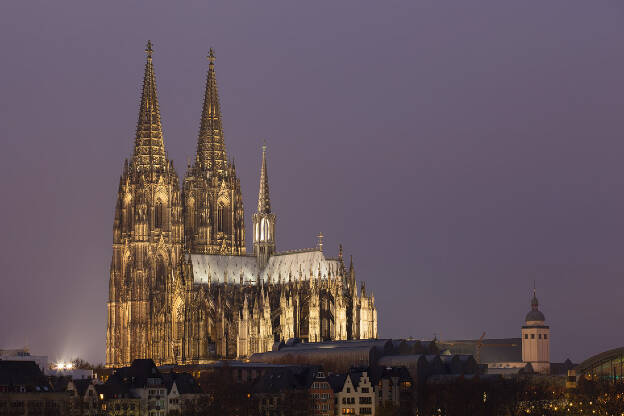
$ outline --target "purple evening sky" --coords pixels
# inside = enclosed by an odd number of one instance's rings
[[[339,242],[354,259],[358,276],[376,296],[382,337],[457,338],[518,337],[529,302],[533,279],[552,334],[552,360],[581,360],[606,349],[624,345],[621,329],[624,282],[624,82],[624,4],[620,1],[311,1],[307,2],[125,1],[3,1],[0,6],[0,187],[2,191],[0,255],[0,348],[29,345],[33,353],[50,355],[50,359],[80,356],[93,361],[104,361],[105,319],[115,197],[123,160],[131,155],[147,39],[154,41],[154,58],[167,150],[182,178],[188,158],[194,156],[209,48],[214,46],[228,152],[240,173],[248,228],[257,198],[261,142],[267,138],[272,205],[277,215],[278,250],[311,247],[319,230],[326,234],[326,251],[335,256]]]

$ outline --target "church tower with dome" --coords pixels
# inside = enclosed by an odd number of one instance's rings
[[[549,326],[545,324],[545,316],[540,310],[535,288],[534,287],[533,296],[531,303],[531,309],[527,314],[525,318],[525,323],[522,327],[522,361],[525,363],[530,363],[533,369],[536,373],[547,374],[550,372],[550,330]]]

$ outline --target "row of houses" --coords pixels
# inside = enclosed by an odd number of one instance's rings
[[[41,408],[58,409],[58,414],[79,415],[159,416],[183,414],[187,411],[206,412],[207,408],[219,409],[224,414],[249,412],[275,416],[285,414],[295,407],[307,414],[323,416],[338,415],[375,415],[378,410],[387,407],[408,409],[420,385],[439,376],[473,376],[483,371],[471,355],[441,351],[435,342],[400,340],[363,340],[305,343],[294,339],[276,344],[270,352],[254,355],[245,361],[217,361],[208,364],[181,366],[174,365],[157,367],[150,359],[135,360],[131,366],[117,369],[94,380],[73,380],[61,377],[46,377],[33,362],[0,361],[0,416],[3,408],[11,410],[10,414],[21,415],[41,414]]]
[[[83,379],[75,380],[65,377],[47,377],[34,362],[24,361],[0,361],[0,415],[8,414],[13,415],[118,415],[137,416],[141,415],[160,416],[181,414],[182,407],[188,402],[192,404],[201,392],[192,375],[184,373],[161,373],[151,360],[135,360],[130,367],[118,369],[104,383],[97,379]]]

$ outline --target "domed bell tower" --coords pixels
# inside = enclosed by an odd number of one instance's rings
[[[262,269],[266,266],[270,257],[275,251],[275,223],[276,217],[271,211],[269,193],[268,176],[266,162],[266,145],[262,146],[262,160],[259,192],[257,212],[253,214],[253,236],[254,254],[256,257],[259,268]]]
[[[522,326],[522,358],[523,362],[531,364],[533,369],[536,373],[547,374],[550,372],[550,352],[549,348],[550,336],[550,331],[549,326],[545,324],[545,316],[538,308],[538,300],[534,288],[531,304],[531,309],[525,317],[525,325]]]

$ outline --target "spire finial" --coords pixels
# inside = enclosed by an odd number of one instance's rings
[[[321,252],[323,249],[323,240],[324,236],[322,232],[319,232],[318,236],[317,234],[318,242],[318,247]]]
[[[153,50],[151,40],[148,40],[147,45],[145,50],[148,59],[151,59],[152,57]]]
[[[209,54],[208,58],[210,62],[210,65],[214,65],[215,59],[214,51],[213,48],[210,48],[209,50]]]
[[[532,308],[533,310],[537,310],[539,305],[538,300],[536,296],[536,286],[535,281],[534,279],[533,297],[531,303]]]

